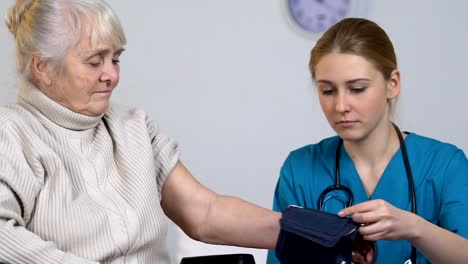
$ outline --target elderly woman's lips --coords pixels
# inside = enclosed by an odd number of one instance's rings
[[[94,93],[103,94],[107,94],[112,92],[112,90],[103,90],[101,91],[97,91]]]

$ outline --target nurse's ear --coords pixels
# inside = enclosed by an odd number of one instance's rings
[[[392,101],[398,97],[400,90],[400,71],[397,69],[396,69],[392,71],[390,77],[387,81],[387,99],[388,101]]]

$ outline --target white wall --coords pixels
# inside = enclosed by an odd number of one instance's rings
[[[121,84],[115,95],[114,100],[145,108],[162,127],[179,141],[183,152],[182,160],[200,181],[219,192],[238,196],[266,207],[271,207],[273,191],[282,162],[290,150],[333,134],[322,114],[307,71],[308,55],[315,42],[299,34],[289,26],[282,10],[283,1],[262,0],[144,1],[109,0],[121,18],[129,40],[127,50],[122,57]],[[468,153],[467,122],[468,77],[466,64],[468,60],[468,37],[466,33],[468,2],[461,0],[446,1],[438,0],[395,1],[373,1],[367,15],[377,22],[388,32],[397,50],[403,85],[397,112],[398,123],[402,129],[454,143]],[[14,100],[13,53],[12,39],[5,26],[0,26],[0,104]],[[0,12],[4,13],[14,0],[2,0],[0,4]],[[256,252],[257,263],[263,263],[264,252]],[[173,232],[169,243],[176,258]]]

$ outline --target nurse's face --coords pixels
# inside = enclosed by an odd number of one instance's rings
[[[338,53],[331,53],[324,56],[316,65],[315,78],[321,106],[324,113],[330,125],[343,140],[354,141],[360,141],[366,139],[377,129],[389,124],[390,105],[389,101],[395,98],[399,92],[399,74],[398,70],[394,70],[389,80],[385,80],[383,74],[377,70],[375,66],[363,57],[357,55]]]
[[[114,49],[105,43],[100,43],[93,49],[90,44],[90,36],[84,33],[83,37],[77,45],[69,50],[65,58],[63,70],[59,75],[52,79],[51,85],[41,89],[48,97],[68,108],[78,113],[92,116],[102,114],[107,111],[112,93],[119,81],[119,74],[120,70],[119,63],[119,58],[124,48]]]

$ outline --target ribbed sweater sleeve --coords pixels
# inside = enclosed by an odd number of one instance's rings
[[[15,221],[11,220],[7,222],[2,220],[0,223],[0,263],[23,264],[29,264],[33,263],[42,264],[52,263],[73,264],[84,264],[99,263],[80,258],[59,250],[56,247],[52,242],[44,241],[33,233],[21,226],[16,225]]]
[[[21,136],[12,129],[9,122],[1,122],[0,133],[0,263],[36,263],[40,264],[53,263],[97,263],[91,261],[85,260],[59,250],[54,243],[43,240],[35,234],[25,228],[25,224],[30,218],[33,212],[35,200],[37,195],[41,189],[43,179],[27,171],[29,167],[23,151],[28,148],[19,143]]]
[[[162,198],[161,194],[161,190],[164,183],[167,178],[175,167],[179,159],[179,151],[178,145],[173,138],[167,136],[159,132],[159,128],[155,122],[150,120],[147,116],[146,120],[147,122],[148,132],[150,137],[153,150],[153,154],[156,168],[157,182],[159,197]]]

